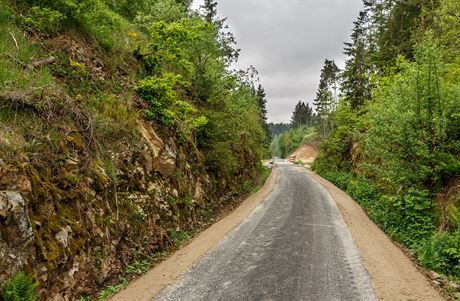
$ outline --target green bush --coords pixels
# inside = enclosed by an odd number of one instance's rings
[[[180,101],[177,89],[185,84],[185,82],[181,80],[183,76],[171,73],[165,73],[161,76],[152,76],[140,81],[138,85],[138,91],[140,96],[144,99],[148,101],[150,105],[149,109],[144,111],[144,116],[149,119],[161,121],[167,125],[172,125],[174,122],[175,113],[171,109],[171,107]]]
[[[36,285],[32,276],[23,272],[17,274],[6,283],[3,289],[2,297],[4,301],[32,301],[37,299],[37,295],[35,291]]]
[[[449,275],[456,279],[460,279],[460,232],[458,231],[452,233],[437,232],[432,235],[429,240],[424,243],[418,250],[418,258],[423,265],[435,271]]]
[[[188,82],[184,81],[182,75],[166,72],[160,76],[151,76],[139,81],[138,88],[138,92],[141,97],[149,102],[150,107],[143,111],[144,118],[159,121],[165,125],[170,126],[175,125],[181,138],[186,141],[193,139],[195,133],[201,131],[208,122],[206,117],[198,114],[198,110],[194,106],[188,102],[180,99],[182,92],[185,87],[189,86]]]
[[[318,172],[343,171],[350,172],[355,168],[352,156],[357,154],[360,149],[355,146],[359,146],[363,135],[367,128],[367,118],[364,111],[353,111],[349,106],[342,103],[335,114],[334,121],[336,128],[326,139],[321,142],[319,154],[312,167]]]
[[[172,242],[174,246],[180,246],[186,241],[190,238],[190,234],[186,231],[177,231],[173,229],[169,231],[168,232],[168,233]]]
[[[364,178],[358,178],[349,173],[339,172],[331,172],[322,175],[340,188],[344,190],[366,210],[370,218],[378,224],[394,239],[413,249],[428,238],[435,231],[435,222],[434,205],[427,191],[414,188],[410,188],[403,194],[399,196],[392,196],[384,195],[381,189]]]
[[[32,6],[28,17],[26,17],[24,21],[27,27],[33,30],[37,29],[39,31],[49,33],[54,33],[59,31],[62,27],[62,23],[67,17],[60,12],[47,7]]]
[[[416,62],[412,63],[401,58],[398,66],[401,71],[397,74],[381,80],[379,89],[375,91],[375,101],[370,105],[369,114],[370,124],[368,134],[364,142],[365,161],[363,165],[367,173],[373,175],[378,182],[386,187],[389,192],[394,193],[399,190],[404,190],[408,187],[415,187],[426,188],[435,193],[451,179],[460,175],[460,162],[457,155],[460,150],[460,143],[458,133],[458,120],[456,116],[460,110],[460,91],[456,83],[452,83],[445,79],[444,75],[448,68],[439,60],[439,52],[434,38],[428,34],[425,42],[416,48]]]

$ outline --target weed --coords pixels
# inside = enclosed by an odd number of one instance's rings
[[[6,283],[3,290],[2,299],[5,301],[31,301],[36,300],[37,296],[35,289],[36,285],[34,281],[32,276],[23,272],[17,274]]]
[[[177,169],[173,172],[172,177],[173,179],[177,180],[181,179],[184,175],[182,171],[179,169]]]
[[[189,194],[186,195],[182,198],[181,203],[187,206],[189,206],[193,203],[193,199],[191,195]]]
[[[168,233],[171,240],[175,246],[181,246],[185,241],[189,239],[190,236],[188,232],[187,231],[183,231],[170,230]]]
[[[240,192],[242,195],[246,195],[250,193],[254,187],[252,182],[248,180],[245,180],[240,188]]]
[[[99,292],[99,296],[98,300],[100,301],[104,300],[109,297],[120,291],[122,289],[128,284],[128,280],[125,278],[121,277],[119,278],[119,282],[118,284],[106,287],[106,288]]]
[[[102,254],[100,249],[96,249],[98,250],[95,250],[94,259],[94,268],[97,270],[99,270],[101,266],[102,262]]]
[[[451,233],[441,232],[435,233],[417,250],[418,254],[418,257],[422,264],[429,268],[438,272],[444,273],[456,279],[460,279],[460,232]]]
[[[33,30],[37,29],[37,30],[42,32],[53,33],[59,31],[62,27],[62,22],[67,18],[63,14],[58,11],[52,9],[48,7],[43,7],[35,6],[30,9],[29,16],[24,19],[24,23],[29,30]]]
[[[124,273],[127,274],[138,275],[142,275],[149,270],[152,263],[150,259],[148,258],[145,259],[140,261],[135,261],[131,264],[126,266],[125,270],[124,268]]]

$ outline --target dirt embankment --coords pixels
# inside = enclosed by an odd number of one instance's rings
[[[300,145],[293,153],[289,155],[290,160],[294,161],[295,162],[300,162],[305,165],[310,166],[314,161],[317,157],[319,152],[319,146],[316,144],[309,144],[307,145]]]

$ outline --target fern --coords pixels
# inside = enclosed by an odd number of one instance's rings
[[[2,296],[4,301],[32,301],[36,300],[37,296],[35,290],[36,285],[34,281],[32,276],[22,272],[17,274],[6,283],[4,287]]]

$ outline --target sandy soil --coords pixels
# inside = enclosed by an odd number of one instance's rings
[[[369,274],[376,293],[380,300],[389,301],[405,300],[418,301],[445,300],[436,289],[431,286],[430,282],[423,273],[418,270],[414,264],[386,235],[386,234],[373,223],[359,205],[355,202],[345,193],[326,180],[312,172],[308,171],[310,175],[327,189],[337,204],[352,235],[354,241],[361,253],[364,265]]]
[[[241,223],[257,206],[261,202],[268,196],[275,186],[277,179],[277,170],[273,169],[264,186],[257,192],[246,200],[233,212],[210,227],[206,230],[202,232],[187,245],[175,253],[170,257],[155,267],[143,276],[131,283],[123,290],[108,300],[112,301],[148,301],[163,288],[172,283],[198,259],[212,248],[231,231]]]
[[[301,145],[288,157],[292,157],[294,158],[294,162],[302,161],[303,164],[309,166],[312,164],[318,155],[319,149],[318,151],[318,147],[319,146],[311,144],[313,145]]]

